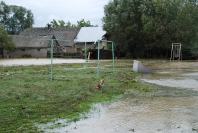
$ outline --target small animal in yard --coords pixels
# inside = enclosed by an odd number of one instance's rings
[[[103,85],[104,85],[104,80],[103,79],[101,80],[100,81],[97,85],[96,88],[97,90],[101,90]]]

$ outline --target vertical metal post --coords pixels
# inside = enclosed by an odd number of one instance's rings
[[[182,44],[180,44],[180,59],[182,62]]]
[[[85,52],[84,50],[85,54],[84,52],[85,60],[85,64],[84,66],[86,69],[87,65],[87,61],[88,63],[87,58],[87,42],[85,42],[85,50],[84,48]]]
[[[50,75],[50,79],[52,82],[53,78],[53,46],[54,48],[53,43],[53,38],[51,41],[51,55],[50,53],[51,58],[51,62]]]
[[[100,51],[99,44],[100,46],[100,41],[97,41],[98,45],[98,55],[97,59],[98,57],[97,62],[97,77],[99,77],[99,71],[100,73],[99,66],[100,61],[99,63],[100,59]]]
[[[85,59],[87,63],[87,43],[85,41]]]
[[[113,65],[112,63],[113,71],[114,73],[115,67],[115,59],[114,46],[114,42],[112,42],[112,57],[113,63],[112,61]]]
[[[179,61],[183,60],[181,58],[181,43],[179,46]]]
[[[171,49],[171,54],[170,61],[172,61],[173,53],[173,43]]]
[[[174,52],[175,54],[174,49],[174,44],[172,47],[172,61],[174,61],[174,55],[175,57]]]

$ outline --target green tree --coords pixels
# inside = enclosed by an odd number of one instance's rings
[[[57,20],[53,19],[50,23],[51,27],[54,28],[74,28],[78,27],[74,24],[72,24],[69,20],[67,23],[63,20]]]
[[[60,27],[65,27],[66,25],[65,26],[66,23],[62,20],[57,21],[59,22]]]
[[[60,26],[59,25],[58,23],[54,18],[50,23],[50,24],[52,28],[56,28]]]
[[[12,6],[7,5],[3,2],[1,2],[0,5],[0,24],[4,26],[5,30],[10,34],[17,34],[27,28],[28,28],[32,27],[33,23],[34,23],[33,16],[32,12],[23,7],[19,6],[11,5]]]
[[[149,53],[157,57],[163,56],[164,57],[168,57],[170,52],[170,46],[172,42],[180,42],[183,44],[183,48],[191,53],[195,54],[195,48],[198,48],[197,43],[198,45],[198,1],[196,0],[113,0],[107,5],[105,7],[104,28],[108,33],[113,40],[115,40],[118,45],[122,51],[125,55],[128,53],[135,57],[145,57],[146,54]]]
[[[105,16],[103,20],[104,22],[104,29],[109,33],[112,38],[112,40],[115,40],[117,44],[120,44],[117,46],[122,52],[126,52],[126,54],[134,53],[134,47],[138,48],[140,43],[141,45],[143,41],[142,39],[143,35],[142,32],[143,28],[141,19],[142,17],[142,12],[141,8],[143,0],[113,0],[115,1],[111,1],[108,5],[105,6]]]
[[[0,3],[0,22],[2,25],[6,25],[7,21],[8,23],[9,17],[10,9],[8,5],[4,4],[6,3],[2,1]]]
[[[79,20],[81,21],[77,21],[77,27],[81,28],[82,27],[92,27],[93,26],[89,20],[87,21],[86,21],[83,19]]]
[[[57,20],[53,19],[50,23],[51,27],[54,28],[78,28],[85,27],[89,27],[93,26],[90,21],[86,21],[83,19],[79,21],[77,21],[77,24],[72,24],[69,20],[67,23],[63,20]]]
[[[14,47],[14,45],[11,39],[8,35],[7,33],[1,25],[0,27],[0,50],[3,51],[4,49],[9,51],[13,49]]]

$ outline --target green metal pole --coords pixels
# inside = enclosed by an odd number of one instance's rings
[[[87,65],[87,43],[85,41],[85,52],[84,50],[85,54],[85,68]]]
[[[98,40],[97,44],[98,42],[98,54],[97,67],[97,77],[99,77],[99,71],[100,73],[99,66],[100,61],[99,63],[100,59],[100,49],[99,48],[100,42]]]
[[[52,82],[53,79],[53,38],[51,41],[51,67],[50,78]]]
[[[114,42],[112,42],[112,57],[113,63],[112,61],[113,65],[112,63],[113,71],[114,73],[115,67],[115,59],[114,46]]]

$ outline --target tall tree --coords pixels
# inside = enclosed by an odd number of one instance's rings
[[[142,43],[142,23],[141,19],[142,15],[141,6],[142,0],[115,0],[106,5],[105,8],[104,27],[105,30],[111,35],[112,39],[116,41],[119,44],[118,47],[122,52],[126,52],[128,54],[132,53],[134,49],[132,48],[134,47],[138,47],[139,42],[141,45]]]
[[[144,57],[145,53],[147,53],[149,48],[158,58],[160,55],[164,56],[168,56],[171,42],[181,42],[184,49],[191,48],[191,52],[193,47],[197,46],[198,36],[198,0],[113,0],[107,5],[105,7],[104,28],[116,42],[120,47],[125,54],[129,53],[134,57]]]
[[[0,52],[2,55],[3,57],[3,53],[4,49],[10,51],[8,50],[12,50],[14,47],[14,45],[11,39],[8,35],[7,33],[1,25],[0,28],[0,51],[2,52]]]
[[[4,4],[6,3],[2,1],[0,3],[0,22],[3,26],[4,25],[8,22],[9,18],[10,9],[8,5]]]
[[[17,34],[27,28],[33,27],[32,26],[34,22],[33,17],[33,16],[32,12],[23,7],[19,6],[11,5],[7,5],[2,1],[0,4],[0,24],[4,26],[5,30],[10,34]]]

